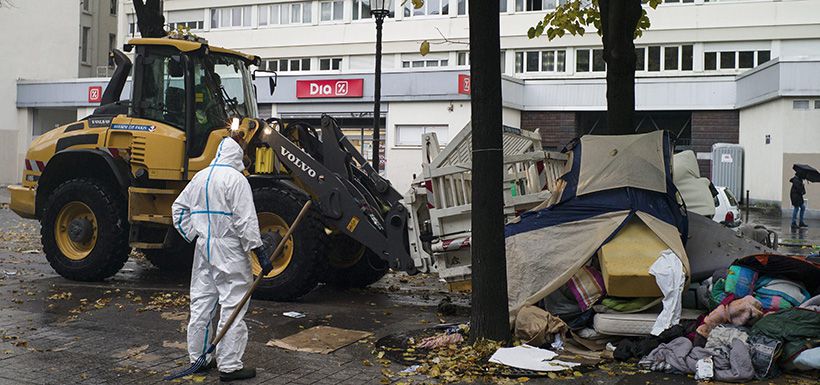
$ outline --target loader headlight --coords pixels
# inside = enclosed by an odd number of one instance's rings
[[[263,134],[266,136],[267,136],[271,135],[273,130],[271,126],[268,125],[267,124],[263,130]]]
[[[230,129],[233,132],[235,132],[239,130],[240,122],[239,118],[234,117],[231,122]]]

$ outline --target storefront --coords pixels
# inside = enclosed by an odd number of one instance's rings
[[[641,131],[663,129],[674,133],[676,150],[691,149],[697,153],[703,175],[708,175],[711,163],[711,145],[722,142],[739,143],[746,147],[745,184],[753,201],[782,202],[789,164],[792,160],[812,161],[818,156],[816,130],[820,117],[820,61],[801,59],[776,59],[740,76],[683,76],[659,78],[637,78],[636,83],[636,104]],[[445,144],[470,122],[469,78],[465,71],[439,70],[411,72],[391,71],[382,75],[381,134],[381,169],[398,191],[404,192],[421,169],[421,134],[435,131],[441,145]],[[373,74],[357,73],[338,75],[281,74],[272,93],[267,78],[257,78],[256,85],[261,117],[277,116],[288,121],[304,121],[319,129],[322,114],[332,115],[338,121],[345,135],[368,159],[372,158],[373,99]],[[540,132],[545,149],[558,149],[576,136],[598,132],[605,123],[606,88],[605,79],[541,79],[523,80],[504,76],[502,80],[503,125]],[[78,118],[88,115],[99,102],[94,98],[107,79],[82,79],[68,81],[18,82],[17,114],[25,124],[17,155],[21,163],[31,138],[59,123],[55,119],[70,119],[72,109]],[[131,93],[128,84],[123,95]]]

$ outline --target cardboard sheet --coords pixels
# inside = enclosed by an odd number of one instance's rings
[[[499,348],[492,356],[489,361],[491,362],[526,370],[541,371],[547,372],[552,371],[563,371],[581,364],[556,360],[553,359],[559,355],[549,350],[534,347],[527,345],[521,345],[516,347],[506,348]]]
[[[328,354],[343,347],[362,339],[371,336],[371,332],[344,329],[326,326],[316,326],[311,328],[281,339],[273,339],[266,343],[267,346],[279,347],[288,350],[312,353]]]

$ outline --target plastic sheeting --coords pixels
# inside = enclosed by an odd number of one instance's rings
[[[699,168],[695,153],[689,150],[673,155],[673,176],[674,184],[681,194],[688,210],[694,213],[709,217],[714,216],[715,212],[714,198],[709,187],[710,183],[709,179],[700,177]]]

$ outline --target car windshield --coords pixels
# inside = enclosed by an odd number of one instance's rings
[[[244,60],[233,55],[212,53],[204,57],[205,72],[205,83],[214,95],[221,95],[220,99],[228,116],[239,115],[243,117],[257,117],[257,105],[250,72]]]

